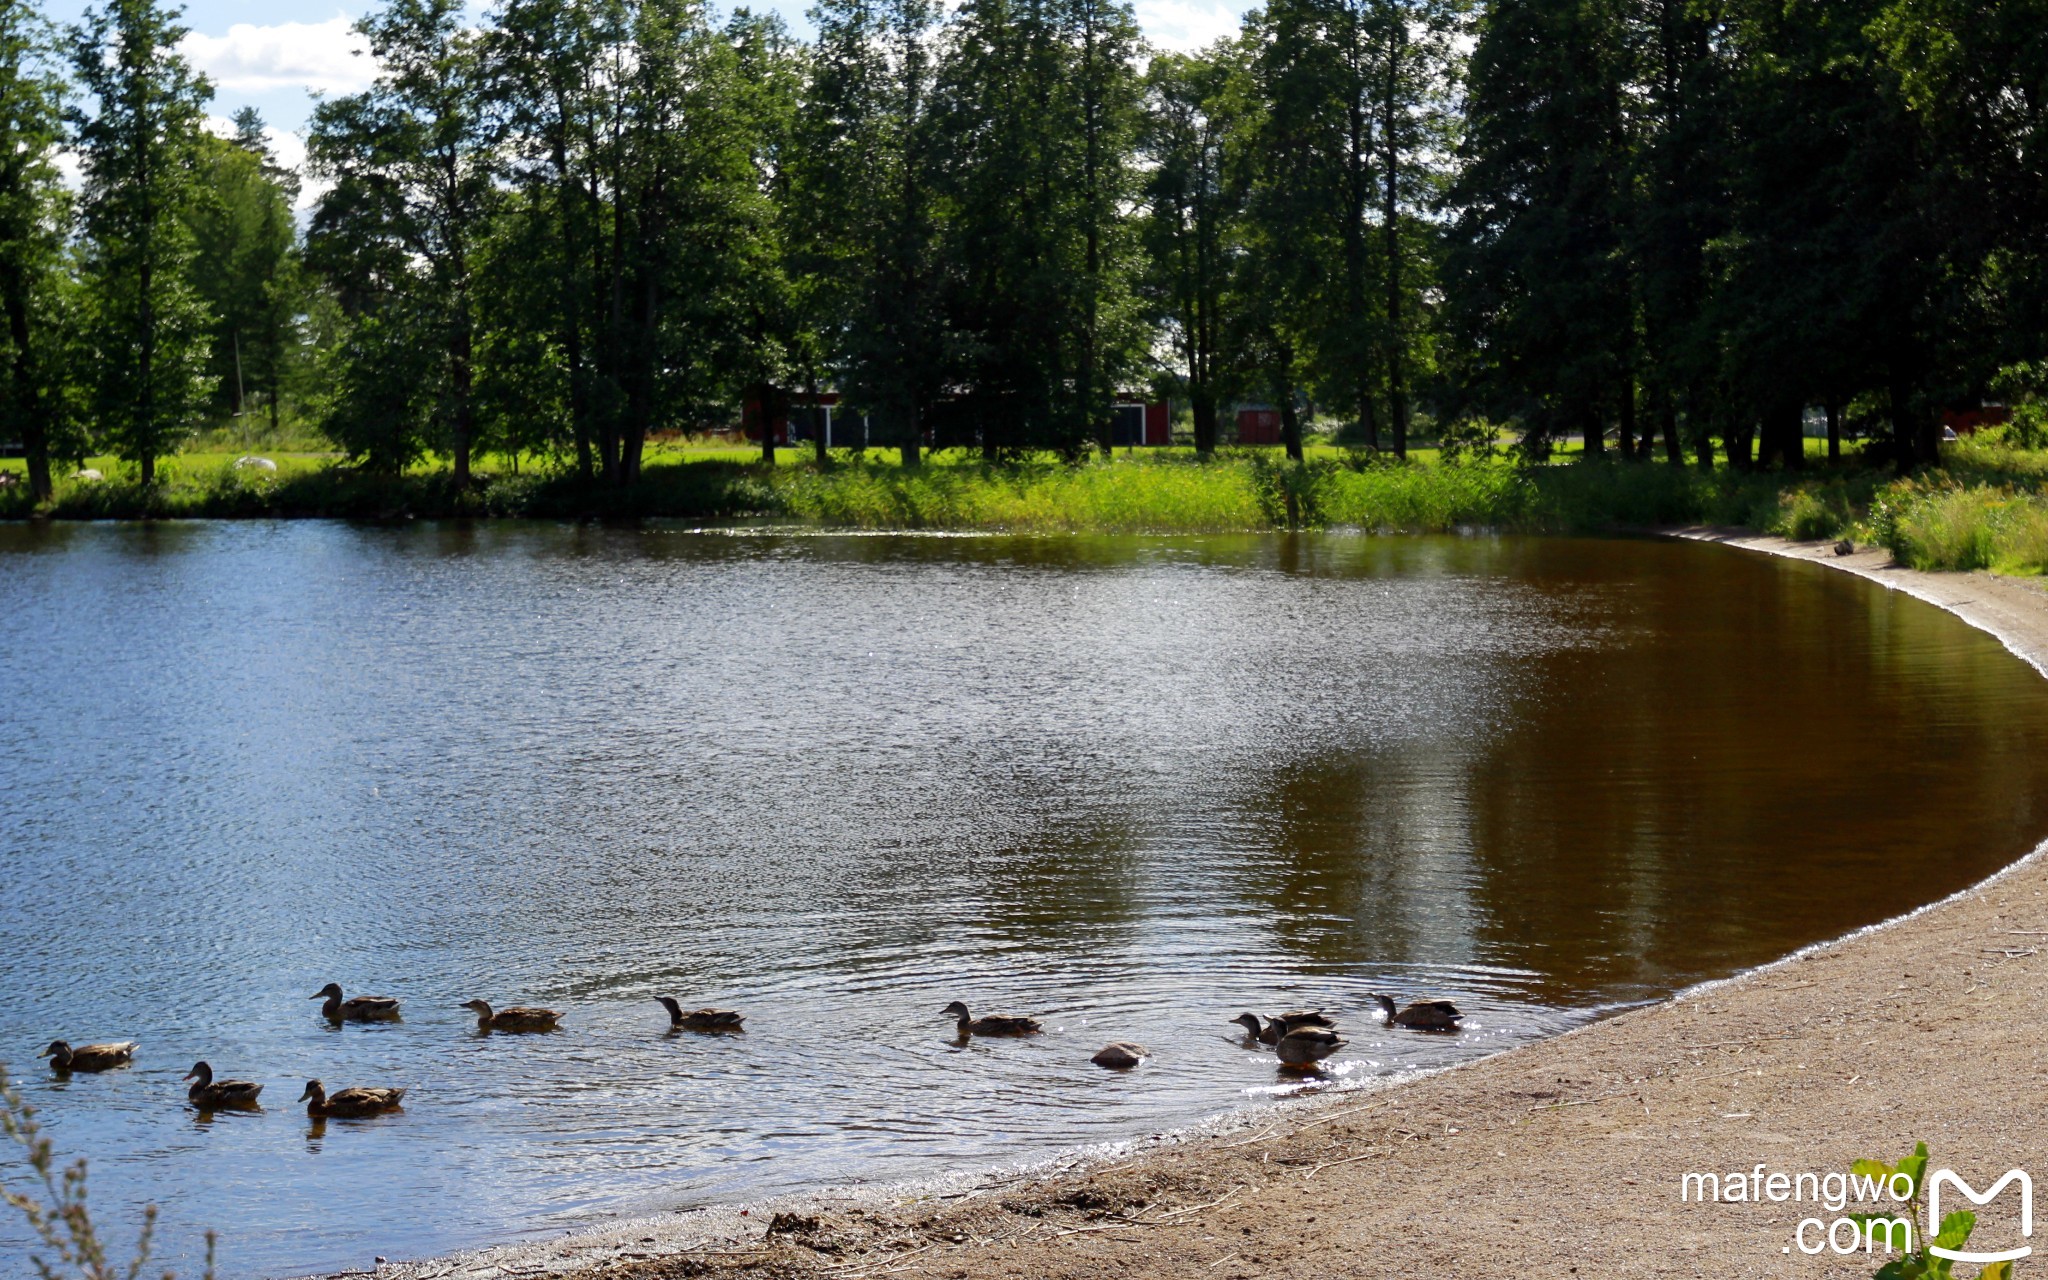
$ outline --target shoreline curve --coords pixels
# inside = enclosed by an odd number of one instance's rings
[[[1894,1160],[1920,1141],[1978,1186],[2012,1166],[2048,1172],[2048,1136],[2026,1124],[2048,1079],[2048,842],[2017,861],[1949,897],[1651,1004],[1456,1067],[1240,1113],[1182,1136],[1003,1173],[973,1172],[922,1184],[821,1190],[747,1206],[722,1206],[612,1223],[575,1234],[375,1268],[378,1280],[466,1280],[507,1275],[573,1278],[946,1276],[955,1280],[1312,1277],[1397,1274],[1556,1276],[1595,1274],[1868,1277],[1873,1264],[1792,1248],[1799,1219],[1834,1215],[1800,1202],[1699,1203],[1680,1199],[1685,1172],[1834,1172],[1865,1156]],[[1817,562],[1908,593],[1990,634],[2048,679],[2048,589],[2022,579],[1905,570],[1879,550],[1836,556],[1832,543],[1793,543],[1736,529],[1687,528],[1659,534]]]

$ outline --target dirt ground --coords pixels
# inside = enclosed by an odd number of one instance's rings
[[[1705,1203],[1680,1197],[1684,1173],[1835,1173],[1862,1156],[1894,1161],[1918,1140],[1979,1189],[2014,1166],[2048,1178],[2048,861],[2038,856],[1951,900],[1730,981],[1457,1069],[1380,1090],[1300,1102],[1236,1132],[1166,1144],[1097,1168],[936,1189],[880,1191],[639,1221],[550,1242],[377,1269],[380,1280],[464,1280],[491,1275],[616,1280],[706,1276],[1026,1278],[1289,1277],[1870,1277],[1882,1259],[1802,1253],[1797,1223],[1841,1216],[1808,1200]],[[2035,584],[1983,575],[1926,575],[1887,566],[1886,557],[1695,529],[1686,535],[1821,560],[1952,609],[2048,671],[2048,594]],[[2011,1191],[1987,1209],[1977,1248],[2016,1243],[2016,1202]]]

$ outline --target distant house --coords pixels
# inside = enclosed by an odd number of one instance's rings
[[[1237,407],[1235,414],[1238,443],[1244,445],[1276,445],[1282,443],[1283,420],[1281,411],[1278,407],[1262,404],[1242,404]]]
[[[768,423],[777,446],[814,442],[822,432],[826,446],[837,448],[865,448],[868,443],[868,416],[840,409],[840,396],[835,392],[820,392],[814,397],[804,392],[792,392]],[[745,438],[758,443],[761,439],[761,406],[757,396],[750,394],[743,403],[742,421]]]
[[[2006,424],[2011,420],[2010,408],[2000,405],[1988,405],[1970,409],[1955,409],[1945,410],[1942,415],[1942,426],[1947,431],[1953,431],[1958,437],[1970,435],[1983,427]]]
[[[819,392],[814,399],[805,393],[793,392],[787,396],[786,405],[769,419],[774,441],[779,446],[815,441],[821,431],[828,447],[865,448],[870,442],[868,416],[842,409],[836,392]],[[1163,446],[1171,444],[1170,407],[1165,400],[1145,400],[1140,394],[1122,395],[1112,406],[1111,442],[1114,447]],[[927,425],[926,443],[941,446],[974,444],[973,433],[945,429],[955,416],[942,405]],[[761,439],[761,407],[757,397],[750,394],[743,403],[742,421],[745,438],[758,443]]]
[[[1170,444],[1170,409],[1166,401],[1149,401],[1135,395],[1119,398],[1112,408],[1111,441],[1113,447],[1164,446]]]

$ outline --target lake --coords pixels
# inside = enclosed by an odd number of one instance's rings
[[[1809,564],[1660,541],[1290,535],[1172,538],[838,536],[529,524],[380,527],[306,523],[0,526],[0,650],[13,724],[0,749],[0,1053],[65,1157],[90,1156],[94,1203],[117,1241],[154,1201],[167,1263],[193,1272],[200,1231],[219,1228],[223,1275],[289,1275],[563,1230],[607,1216],[995,1165],[1153,1134],[1297,1090],[1226,1021],[1246,1008],[1331,1007],[1350,1038],[1324,1088],[1489,1054],[1876,921],[1967,886],[2048,836],[2048,684],[1990,638],[1915,600]],[[402,1115],[314,1127],[292,1102],[305,1080],[408,1087]],[[261,1114],[194,1114],[178,1080],[196,1059],[267,1085]],[[59,1081],[32,1055],[51,1039],[143,1041],[133,1068]],[[1450,996],[1470,1015],[1452,1038],[1382,1029],[1366,995]],[[329,1028],[307,997],[327,982],[404,1000],[402,1024]],[[1046,1035],[957,1045],[940,1007],[958,997],[977,1011],[1038,1014]],[[669,1036],[656,994],[745,1010],[743,1036]],[[462,1001],[561,1008],[557,1034],[479,1036]],[[1110,1039],[1141,1041],[1155,1056],[1125,1076],[1087,1062]],[[0,1219],[0,1263],[23,1272],[26,1236]]]

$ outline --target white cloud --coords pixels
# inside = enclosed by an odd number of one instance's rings
[[[1192,52],[1239,31],[1246,6],[1225,0],[1136,0],[1135,8],[1140,27],[1153,47],[1167,50]]]
[[[189,33],[179,45],[184,57],[219,88],[242,94],[298,89],[324,94],[346,94],[367,89],[377,72],[365,39],[352,30],[352,19],[339,15],[320,23],[289,22],[269,25],[234,23],[223,37]]]

